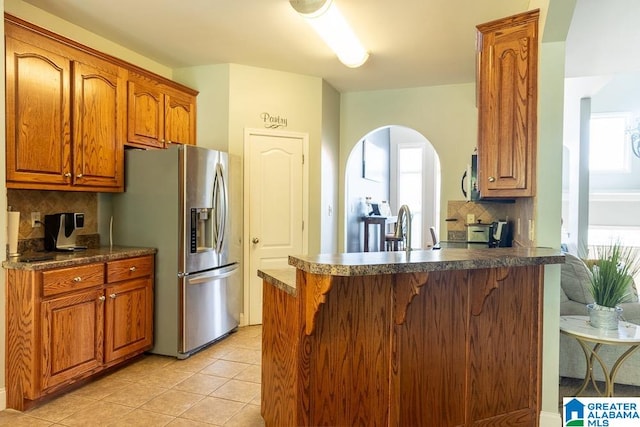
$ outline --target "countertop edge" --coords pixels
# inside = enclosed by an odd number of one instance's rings
[[[10,258],[2,262],[2,268],[9,269],[35,271],[66,267],[70,267],[99,262],[106,262],[121,259],[155,254],[158,250],[154,248],[130,247],[119,246],[117,247],[104,247],[69,253],[60,252],[50,253],[54,258],[49,260],[35,261],[29,262],[23,261],[19,261],[20,257]],[[36,255],[44,255],[42,252]]]
[[[319,255],[315,257],[307,257],[289,256],[289,265],[309,273],[316,274],[338,276],[352,276],[454,270],[463,270],[506,267],[543,265],[564,263],[564,255],[558,250],[547,248],[510,248],[464,249],[445,249],[424,251],[398,252],[375,252],[333,255]]]
[[[272,269],[258,270],[257,275],[265,281],[277,288],[282,290],[292,296],[297,296],[296,281],[296,268],[284,268],[282,269]]]

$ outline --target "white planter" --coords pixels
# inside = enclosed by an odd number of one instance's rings
[[[602,329],[614,330],[618,328],[618,323],[623,311],[621,307],[610,308],[593,303],[587,305],[591,326]]]

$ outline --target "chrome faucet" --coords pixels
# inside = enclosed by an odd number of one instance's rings
[[[397,225],[401,230],[402,234],[406,240],[405,247],[405,251],[411,251],[411,226],[412,218],[411,213],[409,208],[406,204],[401,206],[398,212]]]

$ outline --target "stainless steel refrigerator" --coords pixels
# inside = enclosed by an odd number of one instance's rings
[[[230,226],[229,222],[228,165],[227,153],[186,145],[174,145],[165,150],[128,150],[125,154],[125,192],[112,197],[113,209],[112,235],[114,245],[157,247],[155,278],[154,345],[151,352],[183,358],[231,332],[238,326],[242,302],[242,287],[237,262],[228,256]]]

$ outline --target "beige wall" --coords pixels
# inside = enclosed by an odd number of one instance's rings
[[[426,137],[433,146],[439,158],[442,172],[442,182],[440,206],[445,207],[440,219],[439,230],[446,230],[445,213],[448,200],[461,200],[460,179],[470,160],[477,138],[477,110],[475,104],[475,83],[466,84],[415,88],[396,90],[346,93],[342,95],[341,105],[340,166],[339,225],[339,250],[343,251],[345,242],[344,215],[345,206],[344,183],[346,163],[354,145],[370,132],[384,126],[399,125],[414,129]]]

